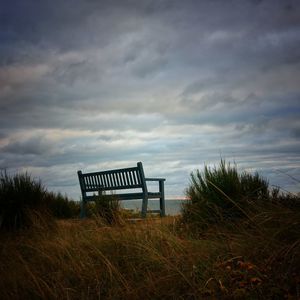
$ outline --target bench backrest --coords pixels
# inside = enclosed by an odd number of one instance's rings
[[[145,178],[142,163],[138,162],[136,167],[103,171],[83,174],[81,171],[78,171],[78,175],[81,189],[83,193],[91,192],[106,191],[125,189],[130,189],[141,188],[144,192],[146,189]]]

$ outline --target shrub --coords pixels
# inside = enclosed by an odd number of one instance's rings
[[[119,201],[117,197],[113,195],[99,195],[95,200],[94,206],[90,207],[91,213],[101,218],[105,223],[110,225],[113,224],[118,223],[120,222],[121,214],[121,207]]]
[[[262,202],[269,199],[269,195],[268,182],[256,173],[254,175],[246,173],[239,174],[236,167],[226,163],[221,159],[220,166],[212,168],[206,166],[201,174],[199,170],[191,174],[191,182],[186,192],[187,195],[190,200],[182,206],[183,218],[188,221],[201,222],[201,224],[237,219],[247,215],[247,209],[253,207],[253,203]]]
[[[60,193],[47,192],[45,195],[45,200],[46,204],[49,209],[50,212],[54,217],[59,218],[71,218],[78,217],[80,213],[80,203],[73,200],[71,200],[66,196],[64,196]]]
[[[80,203],[71,200],[59,193],[48,192],[41,183],[40,181],[33,180],[27,173],[23,174],[17,174],[10,176],[5,172],[0,173],[0,174],[0,229],[11,230],[19,229],[32,226],[34,222],[43,222],[45,221],[51,223],[53,217],[60,218],[65,218],[78,217],[80,212]],[[45,220],[38,221],[38,218],[44,218]]]
[[[45,200],[45,195],[46,191],[41,182],[32,180],[30,176],[27,173],[23,174],[17,174],[13,176],[9,176],[6,172],[0,172],[0,229],[8,229],[10,230],[22,228],[30,226],[32,222],[32,218],[31,218],[33,211],[46,211]]]

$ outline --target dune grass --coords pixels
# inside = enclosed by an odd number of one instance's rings
[[[244,178],[257,187],[257,182],[265,186],[267,181],[245,174],[241,176],[233,170],[229,169],[231,179],[219,177],[215,182],[213,176],[201,178],[206,185],[203,194],[199,184],[195,199],[191,198],[183,208],[183,216],[160,218],[149,218],[137,223],[128,223],[126,218],[131,216],[119,210],[117,222],[111,222],[114,218],[118,203],[104,204],[99,201],[93,209],[103,209],[103,204],[109,214],[93,213],[87,220],[52,218],[51,227],[46,216],[40,210],[30,215],[31,227],[20,227],[18,231],[0,231],[0,299],[286,299],[298,299],[300,295],[300,219],[299,198],[287,196],[271,190],[250,197],[248,192],[243,198],[236,197],[246,194],[233,186],[224,192],[217,184],[221,182],[239,184]],[[228,175],[228,166],[224,165],[225,169],[207,170],[209,175],[224,173],[223,177]],[[205,208],[208,203],[215,219],[205,217],[199,207]],[[219,197],[225,197],[230,204],[225,206]],[[243,209],[237,213],[231,214],[234,209]],[[215,184],[207,185],[210,181]]]
[[[21,241],[19,238],[4,240],[1,244],[2,261],[1,266],[1,274],[7,274],[2,278],[0,288],[3,298],[22,299],[20,298],[85,299],[103,298],[110,299],[138,299],[145,297],[152,299],[190,293],[192,295],[199,289],[196,278],[192,277],[194,260],[206,259],[211,249],[216,248],[213,242],[204,243],[194,252],[192,248],[196,249],[191,241],[179,239],[166,226],[155,224],[145,223],[137,225],[128,225],[121,227],[104,227],[96,220],[59,222],[55,230],[42,233],[43,229],[39,227],[31,230],[30,237],[23,235]]]
[[[53,218],[70,218],[79,216],[80,208],[79,202],[74,201],[59,193],[48,192],[40,181],[33,179],[28,173],[9,175],[4,171],[0,173],[0,230],[12,231],[31,227],[38,217],[42,216],[43,219],[47,218],[48,223],[54,222]]]
[[[224,227],[217,224],[193,236],[188,227],[180,218],[168,217],[164,219],[150,219],[137,224],[127,224],[108,226],[98,217],[85,220],[62,220],[56,222],[56,226],[49,228],[42,223],[37,223],[31,229],[12,234],[2,234],[0,244],[1,257],[0,270],[1,277],[0,282],[1,299],[95,299],[163,299],[281,299],[288,297],[295,300],[299,295],[299,275],[300,255],[299,225],[300,215],[291,209],[271,206],[253,217],[254,226],[246,220],[237,225]]]

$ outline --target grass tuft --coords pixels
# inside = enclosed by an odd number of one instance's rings
[[[30,226],[32,224],[32,220],[29,214],[33,211],[39,212],[45,210],[45,195],[46,191],[42,185],[41,182],[32,180],[30,176],[27,173],[23,174],[17,174],[13,176],[9,176],[6,172],[0,172],[0,229],[13,230]]]
[[[186,191],[187,196],[190,200],[184,204],[182,208],[183,218],[188,222],[201,223],[206,226],[212,223],[220,222],[222,223],[239,219],[244,217],[249,218],[248,210],[252,208],[257,204],[264,203],[270,199],[268,182],[257,173],[253,175],[246,172],[239,174],[236,166],[233,166],[222,159],[218,167],[210,168],[206,166],[202,173],[198,170],[191,174],[191,181],[190,185]]]

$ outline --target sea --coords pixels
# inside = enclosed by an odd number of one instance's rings
[[[177,215],[181,213],[181,203],[187,200],[181,199],[166,199],[165,201],[166,211],[166,215]],[[123,200],[125,201],[120,201],[122,207],[128,209],[136,211],[140,211],[142,206],[142,200]],[[148,209],[153,210],[159,209],[159,201],[157,200],[148,200]]]

